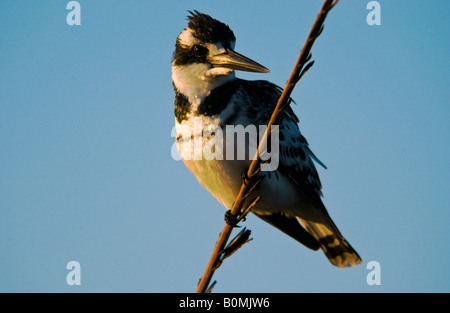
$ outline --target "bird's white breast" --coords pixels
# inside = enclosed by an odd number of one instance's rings
[[[180,123],[176,122],[175,128],[177,141],[177,148],[185,165],[197,178],[201,185],[207,189],[226,207],[230,208],[235,199],[241,185],[241,171],[250,165],[248,160],[226,160],[226,145],[225,141],[226,133],[226,129],[220,127],[221,117],[195,116],[188,114],[188,118],[184,120]]]

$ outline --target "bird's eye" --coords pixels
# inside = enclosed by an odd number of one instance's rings
[[[194,45],[193,48],[194,53],[198,56],[206,56],[208,51],[206,47],[196,44],[198,45]]]

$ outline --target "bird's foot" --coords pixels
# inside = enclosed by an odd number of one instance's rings
[[[239,223],[240,220],[239,220],[238,216],[233,215],[231,212],[231,210],[227,210],[224,216],[224,219],[227,224],[233,227],[241,227],[236,224]]]

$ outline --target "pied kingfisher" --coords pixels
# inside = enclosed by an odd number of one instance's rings
[[[242,174],[249,166],[253,156],[248,152],[244,158],[223,157],[207,158],[200,151],[200,157],[193,157],[195,141],[205,144],[216,137],[220,128],[222,146],[214,144],[214,148],[229,147],[224,141],[229,140],[225,135],[229,126],[267,125],[282,90],[281,88],[267,81],[247,81],[235,77],[235,70],[268,73],[268,69],[252,60],[234,51],[235,37],[231,29],[225,24],[205,14],[195,11],[189,13],[187,26],[177,37],[172,64],[172,79],[175,91],[175,120],[176,144],[185,164],[203,186],[217,198],[227,209],[231,209],[242,184]],[[313,250],[321,248],[332,264],[339,267],[345,267],[360,264],[361,260],[357,253],[344,238],[330,217],[321,199],[321,184],[313,161],[323,166],[310,149],[306,140],[299,130],[298,119],[291,108],[287,107],[278,123],[278,162],[272,171],[261,171],[258,175],[265,176],[254,194],[262,197],[252,209],[252,213]],[[256,147],[259,141],[251,142],[247,135],[244,141],[245,145]],[[191,154],[185,154],[186,145],[192,147]],[[205,136],[204,130],[210,126],[214,128]]]

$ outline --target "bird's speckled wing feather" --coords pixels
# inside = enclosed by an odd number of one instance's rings
[[[317,161],[320,165],[324,166],[317,158],[310,149],[307,141],[300,131],[298,124],[299,120],[289,105],[283,112],[280,119],[277,123],[279,124],[279,164],[278,171],[286,175],[304,192],[309,196],[317,208],[325,210],[321,198],[322,194],[321,189],[322,188],[318,173],[313,161]],[[254,115],[258,124],[268,124],[271,115],[282,92],[281,88],[267,81],[247,81],[241,80],[241,84],[251,101],[252,106],[248,108],[250,116]]]

